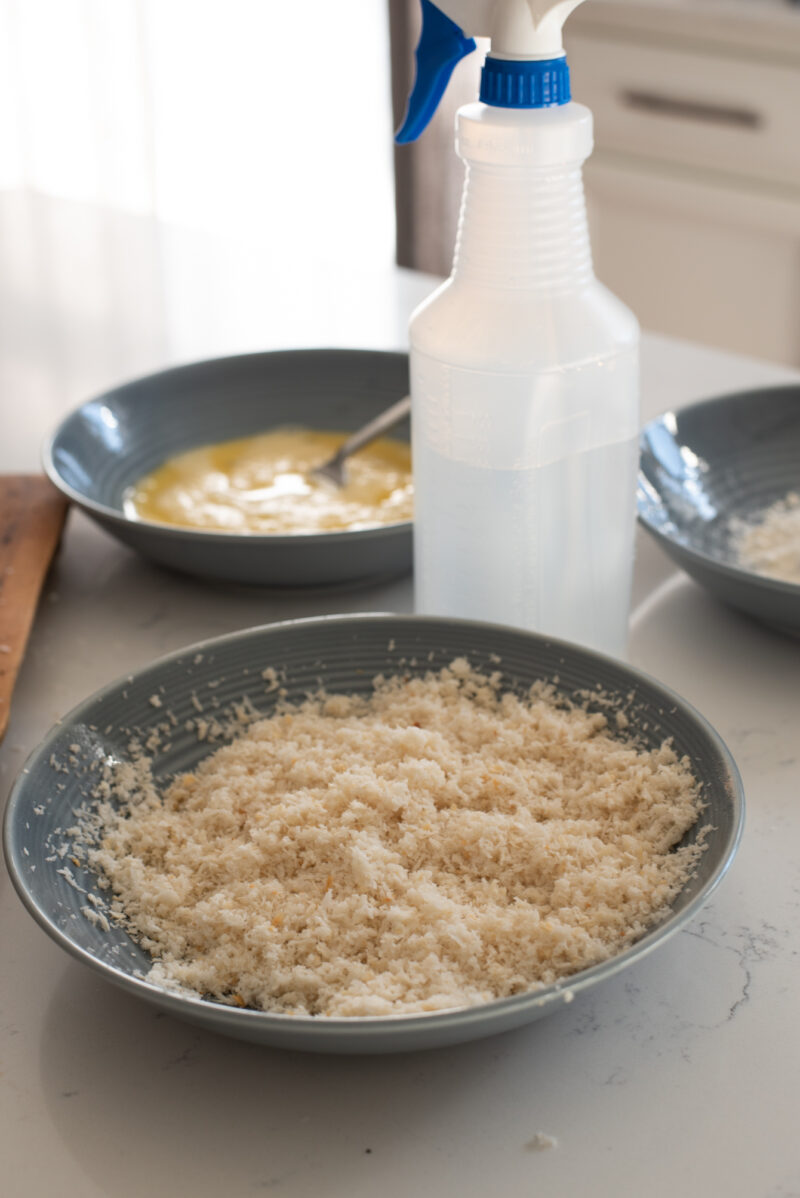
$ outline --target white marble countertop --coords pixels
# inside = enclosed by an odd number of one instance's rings
[[[698,918],[659,951],[563,1010],[518,1032],[466,1046],[398,1057],[336,1058],[283,1053],[227,1040],[171,1019],[105,983],[53,945],[23,910],[4,871],[0,877],[0,1190],[10,1198],[56,1194],[63,1198],[279,1193],[287,1198],[402,1198],[451,1193],[464,1198],[557,1198],[580,1194],[658,1198],[789,1198],[800,1195],[800,1145],[796,1129],[800,1047],[797,1026],[800,979],[800,646],[721,607],[672,566],[640,532],[631,641],[632,661],[682,693],[708,717],[731,747],[743,774],[749,810],[741,851],[728,877]],[[0,275],[0,470],[36,469],[38,442],[62,412],[95,390],[170,362],[252,349],[315,344],[403,346],[407,314],[431,281],[388,269],[366,279],[319,272],[313,294],[274,294],[267,259],[137,220],[41,202],[36,211],[49,232],[47,260],[28,258],[23,236],[31,206],[9,197],[0,202],[3,271]],[[413,600],[409,578],[375,588],[276,593],[207,585],[152,568],[74,512],[41,606],[16,692],[10,728],[0,751],[0,793],[4,797],[25,756],[55,719],[100,685],[192,640],[283,617],[371,609],[409,611]],[[643,415],[713,393],[797,378],[788,370],[648,335],[643,344]],[[538,1132],[555,1142],[544,1150],[531,1147]],[[82,288],[65,286],[78,270]]]

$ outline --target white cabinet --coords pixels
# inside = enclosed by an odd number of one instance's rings
[[[572,17],[566,39],[575,96],[595,113],[596,150],[585,171],[597,275],[635,310],[647,328],[779,361],[800,363],[800,9],[766,0],[590,0]]]

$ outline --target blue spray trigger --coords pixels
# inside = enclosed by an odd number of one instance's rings
[[[476,49],[476,40],[465,36],[461,28],[429,0],[422,0],[422,31],[416,51],[416,76],[404,120],[395,137],[396,143],[403,144],[416,140],[427,126],[438,106],[455,67],[460,60]]]

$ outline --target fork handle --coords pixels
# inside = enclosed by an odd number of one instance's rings
[[[339,463],[395,425],[410,414],[411,408],[411,401],[410,396],[406,396],[381,413],[346,440],[332,459],[332,463]]]

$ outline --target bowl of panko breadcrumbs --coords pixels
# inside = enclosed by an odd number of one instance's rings
[[[772,628],[796,637],[800,634],[800,387],[794,384],[736,393],[698,402],[655,418],[641,431],[638,512],[640,522],[678,565],[719,600]]]
[[[13,882],[30,913],[61,946],[113,982],[171,1013],[233,1036],[280,1047],[328,1052],[384,1052],[448,1045],[508,1030],[556,1010],[651,951],[692,917],[721,879],[736,852],[743,818],[741,783],[730,753],[707,722],[678,696],[620,661],[511,628],[417,616],[375,615],[293,621],[236,633],[177,652],[95,694],[61,721],[29,759],[10,797],[5,826],[5,850]]]

